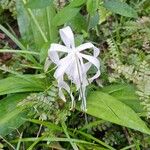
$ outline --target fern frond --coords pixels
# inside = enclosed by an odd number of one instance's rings
[[[0,4],[2,8],[2,9],[6,10],[5,9],[10,11],[11,12],[13,17],[15,18],[17,13],[16,10],[16,0],[1,0],[0,3]]]
[[[39,118],[41,120],[49,120],[55,123],[59,123],[62,120],[66,120],[68,115],[70,115],[70,112],[68,108],[67,107],[66,109],[67,105],[63,105],[65,106],[61,108],[61,102],[58,101],[58,88],[56,84],[54,82],[53,84],[50,89],[49,89],[46,91],[38,93],[31,93],[27,98],[22,101],[19,105],[26,106],[26,107],[29,111],[28,115],[33,116],[35,117],[33,118]]]

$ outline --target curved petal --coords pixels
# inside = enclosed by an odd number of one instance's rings
[[[77,47],[76,50],[77,51],[79,52],[87,49],[91,49],[91,47],[94,51],[93,56],[96,57],[99,55],[100,51],[97,47],[95,47],[92,43],[88,42],[89,43],[85,43]]]
[[[63,76],[59,78],[58,81],[58,86],[59,90],[58,94],[61,99],[66,102],[66,99],[64,94],[62,90],[62,88],[66,90],[68,92],[70,92],[70,89],[66,82],[63,80]]]
[[[64,94],[62,90],[62,88],[59,88],[58,94],[61,99],[65,102],[66,102],[66,99]]]
[[[68,53],[69,52],[68,48],[62,45],[58,44],[51,44],[51,46],[49,50],[48,51],[48,55],[51,60],[56,64],[58,65],[59,63],[59,57],[58,52],[63,52]]]
[[[80,56],[81,53],[77,55],[80,60],[81,65],[83,69],[81,70],[83,70],[85,75],[86,75],[87,72],[90,68],[92,64],[91,62],[83,63],[83,59],[81,55]]]
[[[70,53],[69,55],[68,55],[64,58],[59,61],[58,67],[55,72],[54,75],[55,78],[58,79],[62,76],[63,76],[69,66],[72,64],[73,60],[71,57]]]
[[[87,72],[90,68],[92,65],[92,63],[90,62],[88,62],[84,64],[85,66],[85,71]]]
[[[60,98],[64,101],[66,102],[66,99],[64,94],[62,90],[62,88],[67,91],[71,98],[72,104],[71,109],[73,109],[75,102],[74,103],[74,98],[70,90],[70,88],[67,83],[63,80],[63,77],[61,77],[58,81],[59,93],[58,93]]]
[[[75,47],[74,40],[74,36],[72,31],[70,27],[68,26],[64,28],[59,30],[60,35],[62,40],[67,47],[70,48],[74,48]]]
[[[98,59],[93,56],[85,55],[87,54],[82,54],[80,53],[79,55],[90,62],[96,66],[99,71],[100,65],[100,63]]]
[[[79,77],[78,76],[77,66],[75,62],[75,60],[71,62],[71,63],[66,70],[66,73],[69,79],[74,83],[75,83],[75,79]]]
[[[47,56],[44,66],[44,72],[46,72],[51,64],[52,62]]]
[[[54,63],[57,65],[59,64],[59,60],[60,60],[57,52],[53,51],[53,52],[50,51],[48,55],[49,59]]]
[[[49,52],[54,51],[63,52],[68,53],[69,51],[69,49],[65,46],[58,44],[51,44],[50,49],[49,47]]]
[[[70,88],[67,83],[63,80],[63,77],[61,77],[60,79],[59,77],[58,83],[58,87],[61,88],[65,89],[69,94],[70,92]]]
[[[92,56],[87,55],[83,54],[80,53],[79,55],[83,57],[85,59],[92,63],[97,69],[97,71],[95,75],[91,78],[89,80],[90,83],[95,79],[99,77],[100,75],[100,63],[98,59]]]

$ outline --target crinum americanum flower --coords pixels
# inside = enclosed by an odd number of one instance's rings
[[[70,27],[68,26],[59,30],[60,36],[65,46],[63,45],[52,43],[48,51],[48,57],[52,62],[56,64],[57,68],[54,74],[54,76],[56,79],[58,83],[59,92],[59,96],[62,100],[66,101],[66,99],[62,89],[66,90],[70,95],[72,101],[72,105],[71,108],[74,108],[75,104],[75,101],[72,93],[68,84],[64,79],[65,74],[67,75],[68,79],[70,79],[72,83],[74,83],[76,87],[76,90],[79,91],[79,100],[82,99],[81,109],[86,112],[86,96],[85,94],[86,88],[92,81],[100,76],[100,63],[96,56],[98,56],[100,52],[98,48],[96,47],[91,43],[90,42],[82,44],[82,45],[75,47],[74,36],[72,31]],[[88,71],[93,65],[96,67],[97,71],[95,75],[90,78],[87,77],[87,73]],[[85,53],[87,49],[92,49],[94,54],[90,55],[85,54]],[[60,56],[59,52],[60,53],[62,54]]]

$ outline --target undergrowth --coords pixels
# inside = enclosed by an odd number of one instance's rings
[[[150,110],[150,18],[149,13],[148,0],[140,1],[124,1],[123,6],[131,11],[120,10],[118,6],[115,8],[110,7],[117,3],[122,6],[122,2],[118,1],[88,0],[74,0],[70,1],[62,0],[56,0],[52,3],[49,1],[42,1],[35,2],[28,0],[18,1],[20,0],[0,0],[0,22],[6,27],[0,26],[0,33],[12,39],[11,42],[0,36],[0,45],[1,49],[0,62],[0,83],[1,106],[0,133],[0,150],[7,149],[26,150],[47,150],[52,149],[65,150],[89,150],[109,149],[112,150],[124,150],[128,149],[135,150],[148,150],[150,147],[149,126]],[[56,68],[47,56],[48,49],[51,43],[59,43],[58,29],[68,25],[74,30],[76,44],[79,45],[85,42],[93,41],[92,43],[100,49],[101,53],[99,57],[101,65],[101,76],[92,83],[86,90],[87,102],[87,112],[82,112],[80,108],[80,100],[78,103],[78,93],[75,87],[65,76],[64,80],[71,85],[70,87],[75,98],[76,107],[70,111],[71,101],[68,93],[63,91],[67,100],[65,103],[59,96],[58,92],[59,88],[53,75]],[[15,23],[18,21],[19,34],[14,33],[12,28],[9,26],[10,20],[6,18],[5,20],[6,13],[10,13]],[[88,75],[94,75],[96,70],[94,67],[88,71]],[[129,110],[122,113],[119,107]],[[94,93],[92,98],[89,94]],[[87,54],[91,53],[90,49]],[[99,96],[99,91],[102,96]],[[129,7],[135,8],[133,10]],[[136,109],[134,107],[141,107]],[[46,64],[44,69],[44,63]],[[110,102],[115,101],[115,103]]]

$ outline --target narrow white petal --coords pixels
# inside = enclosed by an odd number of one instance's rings
[[[75,107],[75,101],[73,96],[71,92],[70,97],[71,95],[71,106],[70,110],[73,110]]]
[[[85,74],[87,73],[87,72],[90,68],[92,64],[91,62],[83,63],[83,59],[81,55],[79,55],[83,53],[79,53],[78,56],[78,57],[80,60],[82,66]]]
[[[62,88],[59,88],[58,94],[61,99],[65,102],[66,102],[66,99],[63,92],[62,93]]]
[[[100,51],[100,50],[91,43],[89,42],[90,43],[85,43],[77,47],[76,50],[77,51],[79,52],[87,49],[91,49],[91,47],[94,51],[93,56],[96,57],[99,55]]]
[[[70,48],[74,48],[75,47],[74,40],[74,36],[72,31],[70,27],[68,26],[64,28],[59,30],[60,35],[62,40],[67,47]]]
[[[86,55],[87,54],[82,54],[80,53],[79,55],[90,62],[97,67],[98,71],[100,67],[100,63],[98,59],[92,56]]]
[[[44,66],[44,72],[46,72],[51,64],[52,62],[47,56]]]
[[[58,65],[59,63],[59,57],[58,53],[54,51],[52,53],[50,50],[48,57],[49,55],[49,59],[54,63]]]
[[[49,52],[53,51],[64,52],[68,53],[69,51],[69,49],[65,46],[58,44],[51,44],[51,46],[49,50]]]
[[[91,78],[89,80],[90,83],[95,79],[99,77],[100,75],[100,63],[98,59],[92,56],[87,55],[83,54],[80,53],[80,57],[81,56],[85,59],[87,60],[94,65],[97,69],[97,71],[95,75]]]
[[[74,98],[70,90],[70,88],[67,83],[63,80],[63,77],[60,77],[58,80],[59,94],[60,98],[65,101],[66,101],[66,99],[62,90],[63,89],[67,91],[71,98],[72,102],[72,104],[74,104]],[[72,105],[72,106],[73,106],[74,105]]]
[[[67,83],[63,80],[63,77],[62,77],[58,79],[58,87],[65,89],[69,94],[70,92],[70,88]]]
[[[92,77],[88,79],[90,83],[95,79],[97,79],[100,75],[101,74],[99,69],[96,74]]]
[[[86,71],[85,69],[86,73],[90,68],[92,65],[92,63],[90,62],[88,62],[84,64],[85,66]]]
[[[59,61],[58,67],[55,72],[54,75],[55,78],[57,79],[64,75],[64,74],[69,66],[70,66],[72,61],[74,60],[72,58],[71,60],[71,55],[67,55],[67,56]]]

